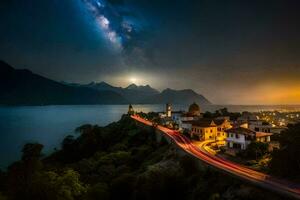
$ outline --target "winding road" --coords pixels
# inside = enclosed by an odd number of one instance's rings
[[[165,127],[158,125],[156,128],[165,134],[171,139],[182,149],[186,152],[190,154],[204,162],[209,165],[217,169],[225,172],[262,187],[275,191],[293,198],[300,199],[300,186],[296,184],[288,182],[254,170],[230,161],[224,159],[216,156],[207,151],[205,147],[209,141],[203,142],[198,146],[194,145],[192,141],[187,137],[181,134],[177,131],[169,129]],[[153,126],[152,122],[135,115],[130,117],[137,121],[145,125]]]

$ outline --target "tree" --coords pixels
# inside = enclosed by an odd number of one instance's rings
[[[14,163],[8,168],[8,190],[9,196],[14,198],[15,199],[23,199],[30,198],[31,194],[30,189],[30,187],[37,172],[38,173],[42,168],[42,163],[40,160],[41,154],[42,148],[43,150],[43,145],[36,143],[29,143],[25,145],[24,146],[22,150],[23,154],[22,156],[22,160]]]
[[[268,153],[268,145],[267,143],[257,142],[251,142],[248,146],[246,150],[245,151],[245,156],[252,159],[256,159],[256,160],[260,158]]]
[[[127,173],[126,173],[119,176],[111,181],[111,191],[112,199],[116,199],[116,200],[125,198],[130,200],[133,194],[135,181],[136,177],[134,175]]]
[[[88,200],[109,200],[110,198],[110,194],[108,185],[105,183],[98,183],[91,187],[90,187],[86,195],[85,199]]]
[[[82,184],[79,180],[79,173],[71,169],[68,169],[59,174],[53,171],[45,171],[40,173],[36,175],[34,181],[30,186],[31,195],[31,199],[55,200],[72,200],[79,199],[87,192],[87,187]]]
[[[74,136],[70,135],[69,135],[65,137],[62,143],[62,150],[66,151],[73,150],[73,148],[72,148],[74,143],[75,143],[76,140],[75,140]]]
[[[22,160],[25,161],[34,160],[38,160],[41,156],[42,155],[41,152],[43,148],[43,145],[42,144],[34,143],[27,143],[29,144],[25,144],[22,150],[23,155],[22,156]]]
[[[0,200],[7,200],[7,198],[0,193]]]
[[[235,120],[242,115],[238,112],[229,112],[227,108],[222,108],[218,110],[217,109],[214,113],[208,112],[208,111],[204,113],[203,117],[206,118],[214,118],[222,116],[229,116],[231,120]]]
[[[186,198],[188,189],[185,182],[186,178],[183,174],[182,170],[177,163],[170,161],[172,162],[168,162],[158,163],[147,167],[147,171],[137,177],[137,182],[135,187],[136,191],[136,199],[144,199],[148,200],[153,199],[182,199]]]
[[[283,176],[300,180],[300,155],[300,123],[293,125],[289,125],[287,130],[278,135],[278,140],[280,144],[280,149],[276,150],[274,150],[272,154],[272,158],[270,164],[270,169],[271,173],[281,176]]]

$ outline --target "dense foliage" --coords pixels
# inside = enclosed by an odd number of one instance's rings
[[[247,149],[239,153],[239,155],[245,158],[249,159],[253,159],[257,160],[261,158],[267,154],[268,154],[268,143],[258,142],[251,142],[247,147]]]
[[[158,140],[151,126],[148,130],[140,128],[129,116],[123,116],[120,121],[104,127],[89,125],[80,126],[77,130],[80,134],[78,138],[71,136],[66,137],[62,143],[62,149],[41,160],[41,153],[43,146],[39,144],[28,144],[24,146],[22,160],[11,165],[6,173],[0,171],[0,200],[8,199],[15,200],[27,199],[36,200],[73,200],[77,199],[90,200],[139,199],[149,200],[154,199],[263,199],[280,199],[253,187],[245,185],[235,179],[215,171],[205,168],[195,159],[187,155],[182,155],[177,148],[167,143],[165,139]]]
[[[277,175],[286,177],[298,180],[299,182],[300,178],[300,123],[293,125],[289,125],[288,129],[277,136],[277,138],[280,144],[280,149],[276,150],[272,153],[272,159],[270,165],[270,169],[272,173]]]
[[[215,118],[224,116],[228,116],[230,119],[231,120],[238,120],[236,119],[242,115],[238,112],[229,112],[227,108],[223,108],[218,110],[217,110],[213,113],[212,113],[208,111],[205,112],[203,116],[206,118]]]

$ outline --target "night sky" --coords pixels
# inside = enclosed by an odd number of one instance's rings
[[[194,1],[178,0],[54,0],[1,0],[0,5],[0,59],[4,60],[17,68],[27,68],[41,75],[60,81],[87,83],[93,81],[104,81],[117,86],[126,86],[133,82],[137,84],[149,84],[153,87],[160,89],[169,88],[179,89],[190,88],[202,94],[214,103],[219,104],[300,104],[300,0],[225,0],[198,0]]]

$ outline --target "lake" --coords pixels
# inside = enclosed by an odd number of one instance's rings
[[[96,124],[103,126],[120,119],[121,115],[127,112],[128,105],[78,105],[74,106],[36,106],[14,107],[0,107],[0,169],[4,169],[12,162],[20,159],[22,146],[29,142],[37,142],[44,145],[43,153],[46,154],[54,150],[54,148],[60,148],[60,144],[64,137],[70,134],[75,134],[74,130],[79,126],[87,123],[92,124]],[[288,109],[298,109],[300,106],[226,106],[230,111],[234,112],[249,111],[253,112],[261,110]],[[163,111],[166,105],[133,105],[135,110],[144,112],[155,111]],[[210,105],[212,106],[208,106],[202,107],[202,111],[214,111],[225,106]],[[173,110],[187,110],[188,106],[186,105],[174,105]]]

